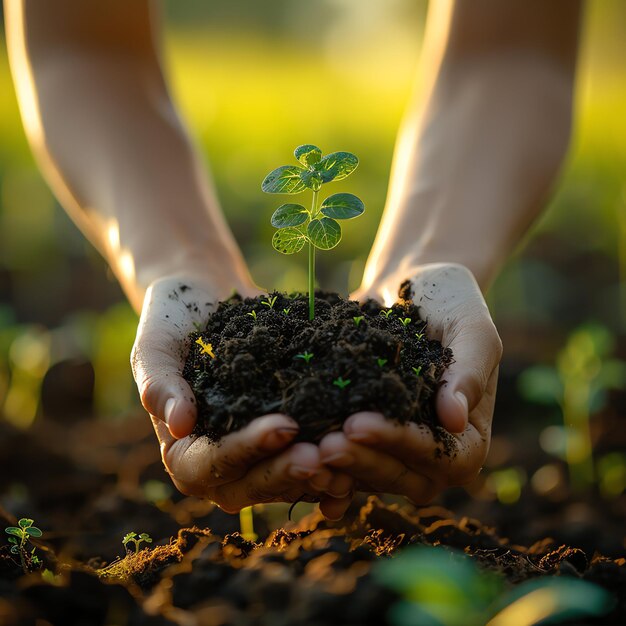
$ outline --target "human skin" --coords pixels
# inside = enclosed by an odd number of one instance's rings
[[[350,416],[341,431],[327,435],[319,445],[324,463],[353,475],[359,490],[401,494],[418,504],[426,503],[445,488],[470,482],[479,472],[488,452],[502,346],[482,294],[544,205],[567,148],[570,134],[572,99],[581,4],[567,0],[550,1],[445,0],[431,4],[425,39],[423,92],[412,102],[398,138],[386,207],[356,298],[373,297],[390,304],[403,280],[411,279],[414,296],[428,322],[428,335],[452,349],[454,359],[436,396],[436,411],[442,425],[455,436],[457,449],[451,456],[438,454],[439,445],[431,432],[413,424],[403,425],[368,411]]]
[[[148,1],[4,0],[10,59],[26,131],[42,170],[69,214],[107,260],[134,308],[142,313],[131,363],[144,406],[152,417],[166,468],[180,491],[210,498],[228,512],[256,502],[293,501],[304,492],[321,498],[320,508],[327,517],[339,518],[348,506],[352,488],[400,493],[419,503],[451,484],[467,483],[479,469],[488,446],[501,345],[480,294],[539,211],[565,151],[568,137],[579,3],[559,0],[550,3],[485,0],[432,3],[424,54],[427,78],[400,132],[386,209],[357,297],[373,296],[389,301],[404,278],[412,277],[417,300],[429,294],[431,277],[437,294],[427,312],[431,333],[450,344],[456,360],[436,398],[441,424],[458,435],[462,452],[445,466],[431,462],[437,445],[431,438],[421,439],[372,413],[350,417],[342,432],[329,435],[320,445],[290,443],[298,426],[286,415],[258,417],[247,429],[227,437],[220,448],[189,437],[197,416],[192,393],[181,375],[181,343],[198,319],[170,295],[183,284],[191,288],[184,295],[212,304],[236,290],[247,296],[258,293],[223,217],[210,182],[169,97],[155,40],[158,23]],[[403,444],[400,455],[388,455],[399,438]],[[211,305],[202,305],[199,317],[206,316]]]

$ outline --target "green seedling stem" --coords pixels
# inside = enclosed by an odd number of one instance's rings
[[[146,533],[138,534],[134,532],[129,532],[123,537],[122,542],[125,549],[128,553],[128,544],[133,543],[135,547],[135,553],[139,553],[141,543],[152,543],[153,539]]]
[[[356,316],[352,318],[356,326],[358,327],[364,318],[364,316]]]
[[[240,510],[240,526],[241,536],[247,541],[255,542],[258,537],[254,530],[253,508],[249,506]]]
[[[38,528],[34,526],[34,520],[27,518],[21,518],[18,522],[18,526],[5,527],[5,533],[9,535],[8,541],[11,545],[10,552],[19,556],[22,569],[25,574],[29,572],[28,566],[26,562],[26,555],[28,554],[27,545],[28,541],[32,538],[38,538],[42,536],[42,531]],[[30,551],[31,563],[37,565],[42,561],[34,554],[35,548]]]

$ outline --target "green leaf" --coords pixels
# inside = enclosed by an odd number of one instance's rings
[[[309,167],[320,161],[322,153],[318,147],[310,144],[306,144],[300,146],[295,149],[294,154],[298,161],[304,165]]]
[[[345,178],[355,170],[358,165],[358,158],[353,154],[346,152],[335,152],[325,156],[313,167],[316,171],[320,172],[323,182],[329,182],[333,180],[339,181]]]
[[[27,529],[27,533],[32,537],[37,537],[35,538],[41,537],[43,533],[42,532],[38,527],[32,526]]]
[[[285,228],[275,232],[272,240],[272,244],[275,249],[283,254],[293,254],[300,251],[304,245],[307,239],[303,233],[295,228]]]
[[[355,195],[348,193],[338,193],[326,198],[321,205],[320,209],[322,214],[328,217],[336,219],[352,219],[362,214],[365,208],[363,202]]]
[[[16,537],[12,536],[8,537],[8,542],[11,544],[17,544],[17,540]]]
[[[324,181],[321,173],[317,171],[313,170],[306,170],[301,176],[302,181],[306,187],[315,191],[319,190]]]
[[[271,218],[271,223],[274,227],[279,228],[294,227],[302,224],[307,220],[308,214],[306,209],[302,206],[298,204],[284,204],[277,208]]]
[[[18,522],[19,527],[22,528],[27,528],[33,525],[34,521],[34,520],[26,518],[21,518]]]
[[[276,193],[295,194],[305,190],[306,186],[301,177],[307,171],[298,166],[281,166],[267,175],[262,184],[262,191],[269,193]]]
[[[5,532],[10,535],[14,535],[21,538],[24,534],[22,529],[17,527],[7,527],[6,529],[5,527]]]
[[[310,222],[307,229],[307,234],[309,238],[316,247],[323,250],[329,250],[337,246],[341,239],[341,226],[334,220],[328,217],[324,217],[320,219],[315,219]]]
[[[534,402],[538,404],[551,405],[557,404],[562,400],[563,394],[563,384],[556,370],[552,367],[540,365],[536,365],[528,368],[521,373],[517,380],[517,386],[520,393],[524,399]]]

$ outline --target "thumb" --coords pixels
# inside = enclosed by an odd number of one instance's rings
[[[442,426],[451,432],[463,432],[468,423],[469,415],[478,404],[485,393],[490,376],[498,366],[502,355],[502,343],[485,305],[473,313],[465,311],[461,319],[453,320],[449,327],[444,330],[442,342],[452,350],[453,361],[445,374],[445,382],[441,385],[436,398],[436,409]]]
[[[179,439],[191,434],[196,422],[197,411],[194,395],[189,385],[182,376],[184,357],[182,324],[174,324],[170,314],[167,319],[163,314],[163,309],[160,295],[149,289],[146,295],[135,342],[131,354],[131,366],[144,408],[153,416],[166,423],[172,436]]]

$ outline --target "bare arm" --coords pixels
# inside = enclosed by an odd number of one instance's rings
[[[437,262],[455,262],[469,267],[484,290],[542,208],[565,153],[569,139],[580,8],[577,0],[510,0],[441,0],[431,3],[423,54],[424,82],[422,91],[410,106],[397,143],[385,213],[368,263],[362,289],[368,291],[400,269],[407,275],[418,264]]]
[[[218,267],[226,294],[234,288],[249,288],[252,284],[232,235],[224,221],[204,167],[190,141],[171,100],[164,80],[158,45],[158,16],[148,0],[110,0],[104,1],[62,0],[52,3],[41,0],[5,0],[10,59],[25,128],[33,150],[51,186],[76,223],[108,261],[135,309],[140,311],[146,287],[156,278],[178,274],[215,275]]]

